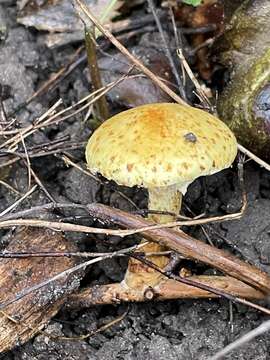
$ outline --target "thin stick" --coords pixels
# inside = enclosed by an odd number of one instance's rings
[[[270,330],[270,320],[264,322],[256,328],[250,331],[246,334],[241,337],[225,347],[209,359],[210,360],[217,360],[221,359],[225,356],[230,352],[238,348],[248,342],[252,340],[256,337],[263,334],[268,331]]]
[[[58,107],[62,104],[62,100],[60,99],[43,114],[38,118],[34,124],[29,125],[26,127],[22,129],[19,129],[17,135],[13,138],[7,140],[7,141],[0,145],[0,148],[3,148],[11,144],[12,144],[11,147],[13,147],[18,143],[21,141],[21,137],[29,131],[30,131],[34,128],[36,124],[39,124],[51,114],[54,114],[57,107]],[[5,132],[6,135],[8,135],[8,132]],[[16,142],[14,142],[14,139],[16,139]],[[1,136],[1,131],[0,134]],[[13,141],[13,145],[12,143]]]
[[[51,221],[47,221],[38,219],[24,219],[6,220],[0,221],[0,228],[5,228],[15,226],[29,226],[38,227],[53,228],[60,231],[69,231],[100,234],[113,235],[123,237],[140,233],[150,230],[159,230],[172,228],[182,226],[186,226],[207,224],[210,222],[218,222],[223,221],[221,216],[203,219],[182,221],[171,222],[163,224],[153,224],[148,226],[144,226],[136,229],[120,230],[105,229],[79,225],[75,224]],[[242,216],[242,212],[238,213],[226,215],[226,220],[234,220]],[[93,206],[89,205],[88,210],[93,211]],[[111,209],[112,212],[119,210],[115,210]],[[98,205],[96,206],[102,207],[102,205]],[[125,214],[129,215],[128,213]]]
[[[16,189],[4,181],[2,180],[0,180],[0,185],[4,186],[5,187],[10,190],[10,191],[15,193],[17,195],[21,195],[21,193]]]
[[[177,29],[174,13],[171,4],[169,4],[169,11],[173,28],[174,35],[175,39],[176,47],[178,49],[182,49],[183,47],[182,35],[182,31],[181,27],[178,31],[178,27]],[[181,61],[179,61],[180,63],[182,79],[183,86],[184,90],[186,86],[186,76],[185,71],[183,65]]]
[[[218,269],[223,272],[267,293],[270,292],[270,279],[268,275],[251,265],[222,250],[213,247],[193,238],[186,234],[178,230],[168,229],[160,229],[148,227],[149,221],[119,210],[113,209],[104,205],[91,204],[87,207],[91,216],[98,218],[106,222],[112,222],[124,227],[139,229],[140,233],[142,228],[150,229],[142,232],[143,236],[150,241],[157,242],[164,246],[168,247],[186,257],[192,259],[205,263]],[[103,234],[121,236],[129,235],[130,231],[117,230],[96,228],[73,224],[33,219],[26,220],[22,219],[16,220],[8,220],[0,222],[0,228],[22,225],[37,227],[44,227],[56,230]]]
[[[23,136],[20,133],[20,138],[24,151],[26,160],[25,163],[27,168],[28,176],[28,189],[30,189],[31,183],[31,164],[28,153]]]
[[[29,190],[20,198],[7,208],[0,213],[0,218],[7,214],[15,208],[30,195],[36,190],[37,186],[38,185],[35,185]]]
[[[42,182],[33,170],[34,169],[30,168],[31,174],[33,177],[36,183],[37,183],[44,193],[48,198],[48,199],[54,203],[56,202],[52,195],[51,195]]]
[[[227,215],[204,218],[198,217],[192,220],[188,219],[179,221],[156,225],[144,227],[140,229],[130,230],[116,230],[118,236],[123,236],[132,235],[143,231],[174,227],[202,225],[210,223],[218,222],[222,222],[231,220],[235,220],[241,218],[246,209],[247,205],[247,200],[246,193],[244,189],[243,178],[243,167],[241,163],[238,164],[239,174],[239,179],[242,190],[243,188],[242,197],[242,207],[239,212]],[[88,212],[88,208],[86,205],[72,204],[64,204],[58,203],[56,204],[53,200],[53,204],[46,204],[42,206],[33,207],[27,210],[27,209],[7,217],[1,220],[10,220],[25,217],[40,211],[54,210],[56,208],[66,207],[75,208],[79,207],[87,212]],[[105,185],[101,180],[94,175],[87,171],[83,169],[78,165],[70,160],[67,156],[63,155],[61,158],[69,165],[71,165],[85,174],[93,178],[98,182]],[[85,227],[81,227],[79,225],[69,224],[76,227],[79,231],[85,232],[85,228],[90,230],[86,232],[91,232],[93,228]],[[137,208],[136,204],[135,204],[127,197],[123,194],[121,192],[117,191],[118,194],[127,200],[133,205]],[[98,229],[104,232],[108,230]],[[55,227],[59,223],[54,224]],[[61,223],[65,226],[66,223]],[[0,226],[1,228],[1,221]]]
[[[262,167],[269,171],[270,171],[270,165],[258,157],[250,151],[243,146],[238,143],[238,148],[242,153],[246,155]]]
[[[46,91],[49,91],[52,86],[62,77],[63,77],[66,71],[71,67],[75,60],[82,51],[84,48],[84,46],[80,46],[71,56],[69,60],[66,65],[65,65],[55,73],[52,74],[48,80],[44,83],[24,102],[20,104],[10,113],[9,112],[9,117],[13,116],[19,111],[25,107],[29,104],[37,97],[38,97]]]
[[[184,68],[190,79],[193,83],[199,95],[201,100],[204,105],[204,108],[209,109],[211,109],[211,104],[208,98],[204,92],[198,81],[194,75],[192,71],[183,54],[183,53],[182,49],[177,49],[177,54],[180,60],[180,61]]]
[[[4,123],[8,123],[7,118],[7,117],[3,101],[4,99],[4,95],[3,97],[4,90],[2,85],[0,83],[0,121]],[[2,127],[0,123],[0,125],[0,130]]]
[[[99,253],[91,252],[7,252],[1,253],[0,251],[0,258],[6,258],[19,259],[24,258],[47,257],[69,257],[90,258],[94,258],[102,256],[106,258],[109,254],[112,257],[125,257],[130,255],[128,254],[112,252]],[[170,251],[152,252],[135,252],[139,254],[138,255],[142,257],[153,256],[157,256],[170,255],[175,252]],[[128,251],[132,251],[137,249],[139,245],[145,246],[148,242],[142,243],[144,244],[134,245],[134,247],[130,247]],[[181,256],[180,259],[184,259]]]
[[[76,103],[76,104],[69,107],[58,112],[54,114],[53,107],[51,108],[45,113],[32,125],[30,125],[23,129],[19,130],[17,134],[12,138],[8,140],[3,144],[0,145],[0,149],[10,144],[10,148],[16,146],[21,140],[22,135],[24,139],[32,134],[39,129],[43,128],[50,125],[57,124],[70,118],[81,112],[83,110],[87,108],[110,90],[128,77],[128,73],[117,79],[117,80],[90,94]],[[62,117],[60,115],[74,109],[74,107],[79,105],[89,99],[89,98],[93,98],[80,108],[72,113]],[[45,120],[48,114],[53,111],[53,115],[46,120]],[[63,100],[59,100],[54,106],[59,105]],[[14,162],[13,158],[10,162]]]
[[[119,51],[123,54],[137,67],[156,84],[166,93],[173,99],[180,104],[189,106],[188,104],[176,94],[165,84],[151,71],[146,67],[136,58],[116,39],[111,32],[104,27],[100,22],[92,13],[85,3],[80,0],[74,0],[78,5],[81,10],[89,19],[103,34],[106,37],[117,47]]]
[[[84,335],[71,337],[59,336],[49,335],[49,337],[58,340],[66,340],[70,341],[71,340],[75,340],[75,341],[88,339],[99,333],[104,331],[123,320],[128,313],[129,309],[129,306],[126,311],[121,315],[115,319],[103,325],[97,329],[88,333],[89,334]]]

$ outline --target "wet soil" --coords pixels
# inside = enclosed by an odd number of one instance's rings
[[[26,344],[2,355],[3,360],[35,359],[42,360],[71,359],[108,360],[106,359],[139,360],[166,360],[206,359],[230,342],[259,325],[267,318],[256,311],[240,305],[232,304],[222,299],[215,300],[184,300],[135,304],[130,304],[128,313],[121,322],[86,340],[69,341],[55,340],[43,334],[37,336]],[[4,102],[8,113],[28,98],[52,72],[56,71],[67,62],[77,46],[71,45],[59,49],[49,50],[40,42],[38,33],[32,29],[27,29],[16,24],[16,8],[13,2],[0,2],[0,12],[5,20],[8,30],[7,38],[0,43],[0,83],[10,86],[11,96]],[[270,207],[270,174],[251,163],[246,163],[245,168],[245,176],[248,198],[248,210],[241,220],[214,225],[207,225],[204,229],[215,246],[226,249],[270,273],[269,219]],[[52,155],[31,160],[31,165],[52,197],[59,202],[73,202],[85,204],[97,201],[129,211],[135,210],[131,204],[114,191],[117,185],[102,186],[94,180],[71,167],[67,167],[61,159]],[[185,198],[183,212],[188,215],[205,212],[210,215],[231,213],[238,210],[241,204],[241,191],[238,184],[236,166],[206,179],[199,179],[191,185]],[[97,307],[78,311],[61,311],[50,323],[46,329],[47,333],[63,336],[78,336],[94,330],[124,313],[127,309],[127,305]],[[16,115],[23,125],[28,124],[61,97],[65,105],[69,105],[88,94],[88,84],[83,64],[78,67],[51,92],[35,100]],[[86,141],[91,133],[91,124],[85,122],[82,114],[67,121],[35,133],[28,142],[28,146],[67,135],[74,141]],[[127,263],[125,259],[113,259],[101,262],[89,269],[83,285],[120,281],[123,277]],[[77,243],[82,250],[101,251],[111,251],[134,243],[134,239],[122,240],[118,238],[109,238],[89,236],[82,234],[67,234],[66,236]],[[262,360],[270,358],[270,337],[265,334],[229,355],[228,359]],[[4,179],[22,193],[26,192],[28,179],[27,169],[21,161],[11,165],[9,175]],[[138,189],[120,189],[133,200],[139,208],[146,208],[147,198],[145,191]],[[42,190],[36,190],[18,209],[50,202]],[[17,199],[16,195],[0,185],[0,211],[4,210]],[[83,148],[71,152],[74,161],[80,164],[84,163]],[[203,241],[207,241],[201,227],[187,230]],[[194,272],[212,273],[215,271],[194,264]],[[77,223],[90,225],[96,223],[90,218],[78,218]],[[1,230],[2,247],[5,243],[8,232]],[[119,111],[124,104],[118,106],[113,102],[112,107],[113,111]],[[65,212],[65,216],[71,216],[71,212]],[[80,211],[72,215],[81,216]]]

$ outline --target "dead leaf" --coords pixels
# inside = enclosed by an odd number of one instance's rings
[[[57,32],[65,32],[70,33],[83,30],[83,24],[75,12],[71,0],[47,0],[43,1],[41,6],[39,5],[39,1],[35,0],[27,4],[24,9],[18,15],[17,21],[22,24],[28,27],[34,27],[38,30],[46,31],[54,33]],[[99,17],[103,16],[104,11],[110,2],[109,0],[85,0],[85,2],[96,16]],[[122,0],[118,0],[113,9],[109,13],[107,17],[103,19],[103,23],[108,23],[118,14],[118,10],[122,3]],[[83,39],[83,31],[81,38]]]
[[[161,102],[170,102],[171,98],[166,94],[149,79],[144,76],[131,79],[127,79],[119,84],[108,93],[108,97],[112,102],[128,108],[150,103]],[[155,48],[139,46],[133,46],[130,50],[137,57],[158,76],[166,81],[169,86],[171,81],[173,81],[173,76],[166,56]],[[102,78],[102,81],[104,85],[116,80],[123,75],[127,73],[131,66],[126,57],[119,52],[111,57],[104,57],[99,59],[99,66]],[[131,74],[140,74],[135,69]],[[88,76],[88,69],[85,70]]]

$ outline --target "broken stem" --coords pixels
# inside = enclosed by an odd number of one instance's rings
[[[92,27],[85,26],[85,40],[87,56],[89,72],[90,72],[91,80],[93,91],[98,90],[102,88],[102,82],[98,64],[96,48],[96,44],[94,34],[94,28]],[[101,96],[95,103],[98,117],[102,122],[106,120],[109,116],[109,112],[105,95]]]

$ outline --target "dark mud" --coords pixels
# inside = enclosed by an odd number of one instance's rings
[[[206,359],[230,342],[259,325],[266,317],[255,311],[241,305],[232,305],[222,300],[167,301],[162,303],[131,304],[127,316],[119,323],[87,340],[69,341],[55,340],[43,334],[37,336],[26,344],[0,357],[5,360],[34,359],[40,360],[73,359],[105,360],[110,359],[133,360],[164,360]],[[7,25],[8,31],[6,40],[0,43],[0,83],[10,86],[11,95],[5,104],[8,113],[28,98],[50,74],[60,68],[74,51],[74,46],[68,46],[55,50],[48,50],[40,41],[36,31],[19,26],[15,22],[16,9],[14,4],[0,2],[0,12]],[[226,249],[269,272],[270,258],[269,233],[270,193],[270,174],[249,162],[245,167],[245,176],[248,195],[248,210],[241,220],[205,227],[205,231],[216,246]],[[67,167],[62,160],[52,155],[32,160],[32,166],[53,198],[60,202],[90,203],[97,201],[129,211],[134,210],[131,204],[114,192],[115,185],[104,187],[94,180],[72,168]],[[205,179],[200,179],[191,185],[185,199],[184,212],[190,216],[190,208],[195,215],[206,211],[208,215],[230,213],[239,210],[241,198],[241,192],[238,184],[236,167]],[[78,336],[94,330],[124,313],[128,305],[98,307],[76,312],[61,311],[45,330],[49,333],[62,336]],[[84,70],[85,66],[80,64],[54,91],[39,98],[18,113],[17,117],[25,125],[41,114],[61,96],[66,106],[88,94],[88,85]],[[89,124],[84,123],[83,116],[79,115],[57,126],[35,133],[28,145],[54,139],[68,134],[72,140],[86,141],[90,134]],[[112,259],[98,264],[88,270],[84,285],[120,281],[126,268],[127,260]],[[90,237],[83,234],[68,234],[67,236],[78,244],[82,250],[108,251],[129,245],[133,242],[131,238],[122,242],[119,238]],[[265,334],[227,357],[229,359],[261,360],[270,358],[270,337]],[[27,188],[27,168],[18,162],[11,167],[6,181],[24,194]],[[120,189],[141,208],[146,208],[146,195],[143,190],[133,189]],[[37,190],[22,204],[21,208],[45,203],[50,201],[41,190]],[[18,198],[12,193],[0,185],[0,212]],[[74,159],[81,165],[84,161],[83,148],[72,152]],[[188,230],[202,240],[207,241],[200,228]],[[194,266],[194,271],[201,273],[214,273],[203,266]],[[85,218],[77,221],[82,224],[94,224],[93,220]],[[3,247],[7,238],[7,231],[1,231]],[[65,216],[71,216],[71,212],[66,212]],[[114,103],[114,112],[118,108]],[[76,212],[77,217],[83,213]]]

